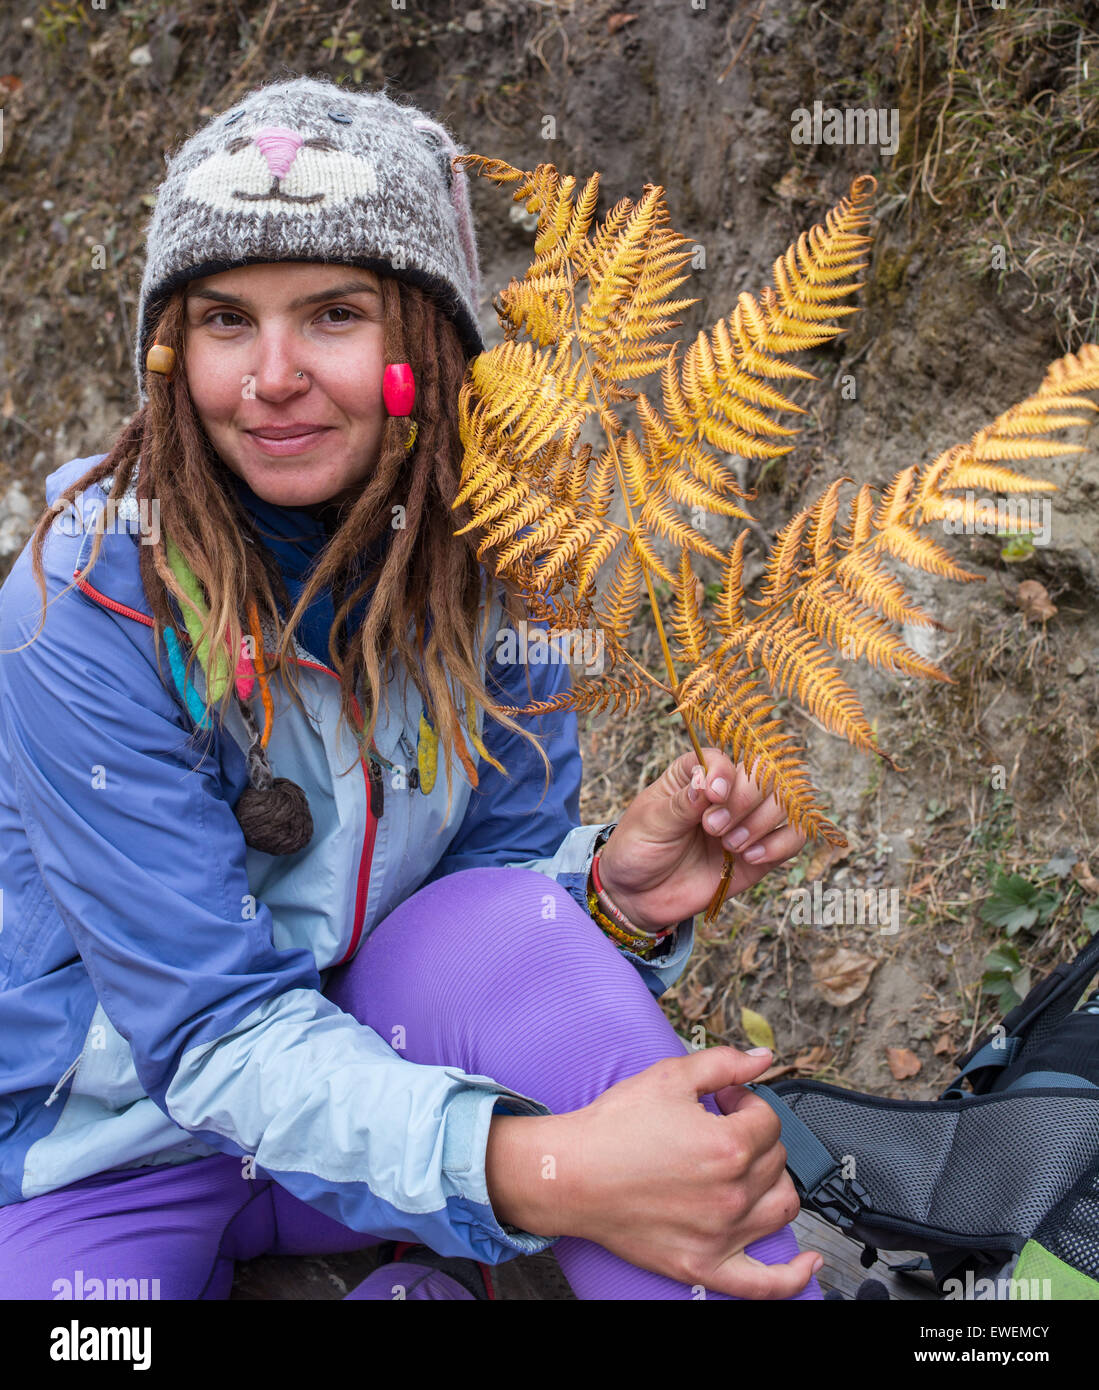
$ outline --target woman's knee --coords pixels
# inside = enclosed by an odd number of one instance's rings
[[[507,968],[508,959],[529,959],[534,954],[557,948],[580,949],[592,936],[592,920],[563,886],[545,875],[530,869],[509,867],[477,867],[459,871],[435,881],[410,896],[380,923],[362,949],[373,958],[372,971],[378,958],[399,955],[404,963],[431,965],[433,974],[449,973],[452,980]]]

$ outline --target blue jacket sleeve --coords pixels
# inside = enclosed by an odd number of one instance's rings
[[[36,863],[109,1020],[129,1044],[143,1090],[173,1122],[224,1153],[254,1156],[256,1166],[303,1200],[355,1230],[425,1242],[439,1252],[492,1262],[548,1247],[551,1241],[498,1224],[485,1189],[484,1156],[491,1116],[501,1102],[513,1113],[548,1114],[546,1107],[488,1079],[450,1067],[410,1063],[374,1032],[324,998],[312,953],[274,948],[271,913],[260,903],[251,916],[244,842],[219,760],[189,740],[182,713],[156,672],[150,632],[71,591],[50,607],[43,633],[17,653],[37,627],[38,603],[26,583],[5,593],[0,618],[0,735],[10,748],[19,804]]]
[[[580,825],[579,800],[583,769],[575,710],[516,718],[542,741],[551,769],[549,786],[543,798],[545,766],[529,742],[488,717],[481,737],[487,750],[509,771],[508,779],[483,757],[478,764],[479,786],[472,791],[466,814],[442,858],[433,869],[426,882],[466,868],[491,865],[529,868],[556,879],[587,913],[586,883],[600,833],[611,830],[616,822]],[[571,667],[563,660],[501,661],[500,646],[489,649],[486,659],[486,690],[496,704],[519,707],[538,701],[546,701],[571,688]],[[619,946],[620,951],[637,967],[650,991],[659,996],[682,974],[693,947],[693,916],[682,920],[664,955],[650,962]],[[514,645],[514,651],[534,653],[543,650],[543,644]],[[528,624],[528,630],[546,624]]]

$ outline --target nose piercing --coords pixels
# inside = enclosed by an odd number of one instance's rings
[[[304,378],[304,372],[299,370],[296,374],[298,379]]]

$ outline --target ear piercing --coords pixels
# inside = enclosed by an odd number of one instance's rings
[[[415,381],[413,372],[409,362],[395,364],[390,364],[385,367],[382,386],[384,403],[388,414],[394,417],[407,417],[411,415],[415,400]],[[409,435],[405,445],[406,452],[411,450],[418,434],[418,422],[412,421]]]
[[[146,370],[170,377],[174,369],[175,363],[175,352],[171,347],[155,343],[149,348],[146,359]]]

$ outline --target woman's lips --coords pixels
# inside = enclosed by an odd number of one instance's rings
[[[329,432],[329,427],[325,427],[278,439],[263,436],[251,431],[245,432],[260,451],[270,456],[286,456],[300,454],[315,446],[320,439]]]

